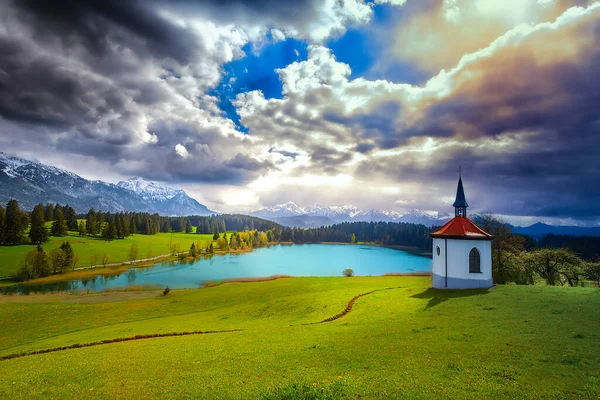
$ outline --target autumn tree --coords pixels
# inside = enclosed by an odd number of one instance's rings
[[[33,249],[26,254],[24,262],[19,273],[19,277],[24,280],[29,279],[34,279],[40,277],[47,276],[50,272],[50,268],[47,255],[43,248],[39,245],[34,249]]]

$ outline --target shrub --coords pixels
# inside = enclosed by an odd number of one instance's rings
[[[352,269],[348,268],[343,271],[343,276],[347,277],[351,277],[354,276],[354,271]]]
[[[167,286],[163,291],[163,296],[167,296],[169,294],[170,290],[171,289]]]

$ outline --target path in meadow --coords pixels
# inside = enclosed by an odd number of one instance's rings
[[[128,341],[168,337],[211,334],[220,333],[227,333],[244,331],[241,329],[234,329],[230,330],[204,331],[176,332],[154,334],[138,335],[130,337],[122,338],[109,339],[93,342],[46,349],[12,354],[0,357],[0,361],[8,360],[27,356],[43,354],[73,349],[83,348]],[[334,321],[343,317],[352,311],[354,303],[360,298],[376,292],[402,288],[400,287],[389,287],[391,288],[378,289],[358,295],[352,298],[345,309],[340,313],[334,316],[325,319],[321,321],[301,324],[304,326],[324,323]]]
[[[66,346],[20,353],[18,353],[0,357],[0,361],[18,358],[33,355],[43,354],[60,351],[97,346],[102,345],[128,341],[148,339],[168,337],[211,334],[220,333],[238,332],[242,329],[234,329],[232,330],[206,331],[175,332],[156,334],[137,335],[132,337],[110,339],[82,344],[77,344]]]
[[[389,287],[391,288],[378,289],[358,295],[351,299],[347,306],[345,310],[340,313],[336,315],[317,322],[305,323],[300,325],[311,325],[325,323],[334,321],[341,318],[345,316],[352,311],[353,306],[356,301],[360,298],[376,292],[389,290],[401,288],[402,287]]]

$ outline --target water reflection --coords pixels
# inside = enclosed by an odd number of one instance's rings
[[[431,259],[410,253],[379,247],[311,244],[309,245],[283,245],[257,249],[250,253],[230,254],[160,263],[148,268],[134,268],[106,275],[100,275],[69,281],[59,281],[41,284],[21,284],[1,289],[3,293],[18,293],[23,294],[57,292],[92,292],[138,288],[196,288],[209,281],[216,281],[224,279],[262,277],[274,275],[313,276],[341,276],[342,271],[347,268],[352,268],[356,276],[381,275],[388,273],[431,272]]]

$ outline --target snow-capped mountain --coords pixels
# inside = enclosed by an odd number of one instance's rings
[[[176,196],[185,193],[183,190],[170,188],[153,181],[147,181],[139,177],[135,177],[127,180],[118,182],[117,186],[133,191],[145,200],[159,201],[163,201],[171,199]]]
[[[290,217],[303,215],[307,214],[303,209],[299,207],[294,203],[290,201],[286,203],[269,207],[266,207],[260,210],[255,211],[249,214],[258,217],[265,218],[275,218]]]
[[[428,226],[434,226],[441,225],[446,222],[451,218],[450,214],[435,212],[416,210],[412,210],[406,213],[399,213],[394,211],[374,210],[362,210],[359,208],[351,205],[335,206],[326,206],[316,203],[314,205],[303,208],[290,201],[286,203],[264,208],[250,213],[250,215],[272,220],[286,226],[313,227],[343,222],[364,221],[404,222],[422,224]]]
[[[50,203],[69,204],[78,212],[86,212],[91,208],[114,212],[125,211],[135,211],[157,213],[164,215],[210,215],[215,213],[188,196],[184,191],[170,188],[154,182],[147,182],[140,178],[134,178],[116,185],[97,180],[93,181],[87,180],[71,172],[0,152],[0,204],[4,204],[11,199],[17,199],[23,209],[30,210],[38,203]]]

